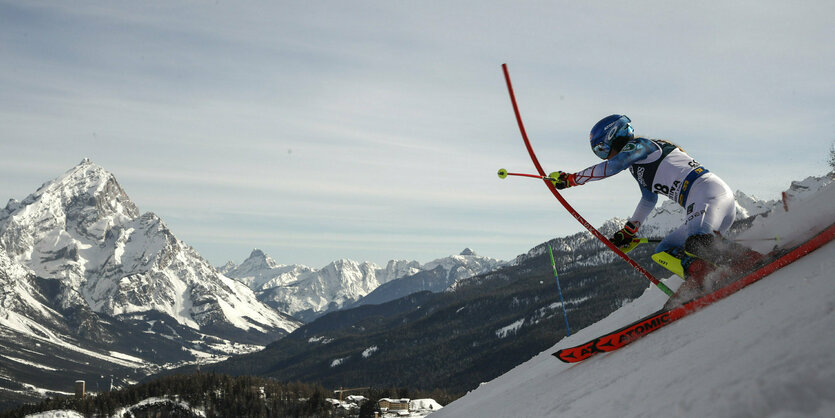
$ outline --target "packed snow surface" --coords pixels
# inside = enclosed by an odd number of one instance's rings
[[[562,340],[554,346],[433,414],[433,418],[454,417],[653,417],[689,416],[744,417],[835,416],[835,310],[835,242],[831,242],[815,252],[726,298],[614,352],[599,354],[577,365],[564,364],[551,355],[556,350],[581,343],[627,324],[658,309],[667,298],[652,286],[640,297],[599,322]],[[787,213],[780,208],[755,223],[741,238],[764,238],[779,235],[784,246],[794,244],[835,222],[835,189],[831,184],[804,201],[793,200]],[[774,241],[751,241],[751,246],[760,251],[767,251]]]
[[[26,418],[84,418],[84,415],[78,412],[70,410],[58,410],[54,411],[50,411],[35,414],[27,415]]]

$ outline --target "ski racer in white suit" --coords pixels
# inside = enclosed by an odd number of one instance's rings
[[[704,276],[718,265],[736,264],[737,268],[747,268],[761,259],[760,255],[723,238],[735,220],[735,199],[732,191],[720,177],[710,172],[682,149],[671,142],[634,136],[631,120],[626,115],[611,115],[596,123],[590,132],[590,142],[593,152],[604,161],[581,171],[571,174],[559,171],[550,174],[551,181],[559,189],[581,185],[606,178],[628,169],[639,184],[642,196],[634,212],[625,226],[609,240],[618,247],[627,248],[631,245],[639,228],[656,205],[659,195],[663,195],[684,207],[686,214],[685,223],[664,238],[656,248],[656,253],[666,251],[680,261],[686,279],[694,279],[700,287]]]

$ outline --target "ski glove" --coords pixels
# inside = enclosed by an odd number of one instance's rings
[[[556,188],[560,190],[577,185],[576,183],[574,174],[571,174],[560,171],[556,171],[549,174],[548,179]]]
[[[614,235],[610,240],[615,246],[620,247],[624,247],[629,245],[633,241],[638,230],[638,226],[634,224],[630,221],[620,230],[614,234]]]

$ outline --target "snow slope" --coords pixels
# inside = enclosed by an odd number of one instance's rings
[[[597,323],[561,341],[553,347],[447,406],[432,417],[628,417],[695,416],[740,417],[835,416],[835,319],[835,241],[731,296],[612,353],[601,354],[576,365],[564,364],[550,354],[558,349],[577,344],[624,325],[653,311],[663,304],[665,296],[652,286],[643,295]],[[835,222],[835,188],[831,184],[814,195],[796,199],[786,214],[781,207],[759,220],[739,238],[762,238],[779,234],[784,245],[790,245]],[[758,241],[755,249],[767,251],[774,241]]]

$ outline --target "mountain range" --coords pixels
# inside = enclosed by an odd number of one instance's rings
[[[387,302],[420,291],[441,292],[457,281],[491,271],[502,265],[502,261],[478,255],[468,247],[459,254],[435,260],[422,265],[418,261],[390,260],[384,268],[369,262],[360,263],[344,259],[335,261],[320,269],[316,269],[301,265],[281,265],[260,250],[255,249],[245,261],[239,265],[230,262],[219,269],[222,273],[247,285],[255,292],[259,300],[282,311],[308,322],[326,313],[350,307]]]
[[[257,249],[242,263],[215,268],[172,233],[161,218],[151,212],[141,213],[112,174],[87,159],[43,186],[22,201],[12,200],[0,212],[0,351],[0,390],[16,399],[39,397],[61,388],[69,389],[73,380],[82,377],[97,388],[130,384],[149,374],[189,364],[209,364],[240,354],[281,349],[288,355],[297,352],[282,345],[290,333],[305,341],[317,341],[322,348],[346,331],[352,335],[372,329],[368,315],[389,315],[383,323],[393,331],[417,318],[454,307],[476,314],[482,311],[455,304],[472,297],[479,299],[519,279],[525,282],[513,304],[536,299],[537,311],[530,320],[538,323],[555,318],[557,306],[551,297],[538,297],[551,266],[542,263],[545,242],[509,263],[477,255],[471,250],[423,264],[414,261],[392,260],[385,267],[341,259],[319,269],[298,265],[282,266]],[[567,278],[566,292],[572,304],[598,297],[598,302],[578,309],[606,312],[638,294],[645,284],[637,277],[630,286],[603,291],[593,284],[610,279],[602,272],[614,270],[615,259],[586,232],[550,241]],[[661,205],[644,228],[659,234],[680,222],[673,207]],[[765,202],[738,193],[739,213],[747,217],[779,206],[779,201]],[[812,179],[787,194],[788,198],[818,187]],[[607,234],[619,228],[620,220],[610,221],[600,229]],[[501,323],[517,314],[507,312],[494,318]],[[484,303],[480,306],[501,311],[505,301],[500,305]],[[430,330],[408,329],[410,337]],[[424,302],[431,300],[433,309],[421,311]],[[490,343],[478,339],[463,345]],[[369,358],[377,351],[365,345]],[[327,354],[332,362],[341,359],[335,354]],[[482,325],[492,327],[499,323],[491,321]]]

